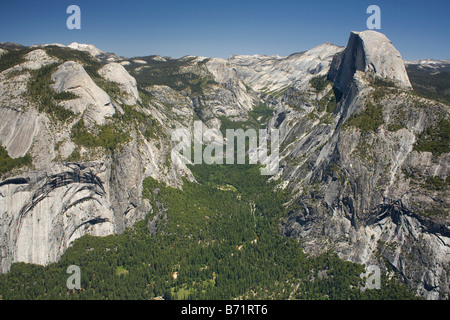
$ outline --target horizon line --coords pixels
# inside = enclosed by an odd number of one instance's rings
[[[346,48],[346,45],[342,46],[337,45],[328,41],[322,43],[309,49],[309,50],[293,52],[287,55],[271,54],[261,54],[257,53],[249,54],[250,53],[243,54],[232,53],[226,58],[214,56],[210,56],[189,54],[182,55],[178,57],[174,56],[162,55],[155,53],[140,55],[128,56],[120,55],[115,52],[111,52],[100,49],[94,44],[90,43],[82,43],[75,41],[68,44],[58,43],[59,42],[52,43],[36,44],[27,45],[15,42],[8,41],[6,42],[0,42],[0,45],[16,45],[29,48],[34,47],[59,46],[63,46],[67,48],[72,44],[92,46],[103,53],[116,55],[119,58],[123,58],[123,60],[156,56],[164,58],[168,58],[173,60],[177,60],[185,58],[190,56],[195,57],[213,58],[222,59],[226,60],[234,56],[259,56],[274,57],[285,58],[295,54],[298,54],[306,52],[322,45],[327,44],[342,48]],[[404,59],[402,56],[402,60],[406,62],[410,62],[426,60],[443,61],[450,61],[450,57],[441,59],[437,58],[430,57],[426,57],[411,59]],[[70,48],[77,51],[79,49]],[[80,51],[86,51],[84,50],[79,50]]]

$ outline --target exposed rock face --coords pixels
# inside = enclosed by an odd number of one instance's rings
[[[56,45],[70,48],[76,50],[83,51],[88,53],[93,57],[101,61],[107,62],[107,63],[120,61],[122,58],[113,53],[109,53],[99,49],[93,45],[91,44],[80,44],[76,42],[74,42],[66,46],[58,44]]]
[[[449,155],[431,161],[431,154],[421,154],[412,150],[416,139],[414,131],[423,129],[422,119],[433,116],[423,114],[424,110],[407,105],[411,112],[408,117],[409,126],[392,133],[384,129],[366,135],[354,128],[341,128],[335,131],[328,126],[311,128],[312,123],[298,115],[289,115],[285,121],[296,122],[296,126],[285,129],[288,137],[296,134],[299,138],[284,153],[286,162],[282,176],[298,194],[298,199],[294,201],[291,213],[282,227],[284,234],[301,239],[306,251],[313,254],[329,249],[336,250],[342,258],[367,265],[374,264],[389,266],[400,273],[417,292],[428,299],[444,298],[448,295],[449,275],[446,266],[450,260],[450,234],[449,221],[445,214],[450,209],[449,193],[430,191],[422,187],[413,179],[407,177],[404,172],[423,172],[424,176],[448,177]],[[400,110],[392,98],[384,101],[384,114],[394,114]],[[423,211],[440,207],[444,215],[434,217],[424,216]],[[298,164],[288,165],[288,160],[299,159]],[[447,112],[443,109],[436,108],[435,113]]]
[[[376,76],[395,81],[399,86],[410,89],[411,85],[401,55],[385,35],[375,31],[368,30],[361,32],[352,32],[349,39],[346,49],[334,58],[329,75],[329,79],[342,91],[346,90],[347,85],[351,82],[356,71],[369,72],[373,72]]]
[[[42,66],[57,62],[58,61],[54,59],[49,56],[45,51],[41,49],[36,49],[38,50],[34,50],[29,53],[25,55],[25,60],[26,58],[27,62],[20,64],[19,67],[20,67],[33,70],[40,69]]]
[[[116,101],[94,83],[81,64],[71,61],[63,62],[52,76],[52,87],[56,92],[68,91],[76,94],[79,98],[61,102],[64,106],[77,114],[73,121],[62,123],[51,121],[46,113],[40,113],[26,94],[28,82],[30,78],[29,69],[35,69],[58,61],[51,58],[40,48],[25,55],[25,62],[2,72],[0,78],[0,141],[14,159],[30,153],[33,159],[33,171],[22,169],[2,177],[0,181],[0,229],[4,235],[0,240],[0,271],[7,272],[13,262],[27,262],[45,265],[58,260],[72,241],[86,234],[102,236],[121,232],[127,227],[144,218],[151,208],[142,198],[142,182],[145,177],[151,176],[170,185],[178,186],[182,183],[181,176],[191,174],[183,163],[166,165],[170,152],[170,145],[163,136],[166,128],[160,133],[161,137],[147,141],[139,130],[130,131],[130,141],[121,147],[121,151],[113,156],[99,149],[91,150],[81,147],[80,152],[88,161],[63,162],[76,148],[70,137],[71,128],[82,115],[87,123],[104,125],[114,113]],[[152,116],[162,123],[170,124],[176,115],[157,109],[164,106],[156,101],[140,111]],[[104,68],[105,81],[116,80],[120,84],[129,84],[128,88],[135,98],[135,80],[122,70],[112,75]],[[192,107],[185,117],[176,117],[187,124],[192,120]],[[123,78],[115,78],[119,73]],[[145,126],[139,129],[145,131]]]
[[[233,56],[228,59],[229,63],[235,66],[240,77],[246,84],[256,91],[271,92],[284,89],[288,86],[294,86],[298,88],[303,88],[310,80],[314,76],[322,75],[327,73],[331,61],[336,53],[340,52],[344,49],[329,43],[325,43],[305,52],[293,54],[287,57],[271,56]]]
[[[93,80],[89,76],[80,64],[72,61],[68,61],[59,66],[57,71],[52,75],[52,79],[55,83],[50,87],[57,92],[67,91],[76,94],[79,98],[62,102],[64,107],[78,114],[83,112],[86,122],[91,124],[95,123],[101,125],[105,123],[105,117],[110,117],[115,113],[115,109],[111,100],[107,93],[97,86]]]
[[[86,234],[103,236],[121,232],[127,227],[142,219],[151,208],[141,199],[142,187],[136,181],[143,181],[143,163],[135,144],[128,144],[119,158],[113,158],[83,163],[54,163],[45,170],[26,173],[19,176],[6,179],[0,183],[0,206],[2,213],[0,224],[2,233],[8,236],[1,238],[1,272],[7,272],[12,262],[30,262],[45,265],[58,260],[72,241]]]
[[[336,86],[343,89],[343,98],[326,122],[320,119],[328,114],[310,108],[311,102],[300,100],[295,109],[281,102],[278,106],[274,118],[283,113],[285,119],[279,124],[282,140],[286,147],[282,150],[281,177],[296,196],[292,201],[290,214],[282,224],[282,232],[286,235],[300,239],[306,251],[313,254],[329,249],[335,250],[341,258],[368,265],[374,264],[397,271],[413,290],[427,299],[448,298],[450,277],[448,266],[450,259],[450,223],[449,218],[450,200],[448,189],[440,191],[427,188],[423,183],[429,176],[444,179],[449,175],[450,157],[448,153],[437,157],[428,152],[416,152],[414,147],[420,133],[435,123],[436,119],[449,119],[449,107],[430,100],[415,98],[409,93],[409,82],[403,73],[404,66],[396,55],[375,59],[376,55],[367,52],[375,49],[367,44],[368,39],[385,39],[375,33],[351,34],[349,45],[343,53],[335,56],[329,75]],[[378,126],[368,131],[355,126],[346,125],[346,121],[375,105],[382,113]],[[372,73],[394,81],[405,90],[387,90],[370,85]],[[306,117],[313,111],[316,117]],[[367,118],[365,122],[371,122],[374,118]],[[285,96],[284,101],[290,101],[289,96]],[[438,212],[429,216],[429,211]],[[381,95],[377,90],[385,90]]]
[[[181,187],[183,176],[194,182],[193,175],[182,161],[170,161],[171,133],[178,128],[193,129],[194,118],[203,120],[203,128],[220,128],[222,116],[235,121],[246,121],[253,106],[264,101],[274,109],[267,127],[280,129],[280,171],[272,179],[280,179],[280,186],[290,192],[289,213],[279,226],[282,234],[300,239],[305,252],[316,254],[333,248],[341,258],[368,265],[373,264],[396,271],[413,290],[427,299],[448,298],[450,283],[449,266],[450,260],[450,197],[448,189],[439,190],[426,187],[427,178],[433,177],[445,180],[450,174],[450,153],[435,155],[413,149],[421,133],[449,116],[449,106],[412,95],[408,78],[399,53],[385,36],[374,31],[352,32],[347,47],[343,48],[326,43],[309,51],[288,56],[233,56],[226,60],[190,56],[177,60],[157,56],[107,64],[98,73],[107,81],[117,82],[126,96],[109,95],[94,83],[81,64],[71,61],[63,62],[52,76],[54,91],[68,91],[77,94],[79,98],[62,102],[64,106],[78,115],[71,123],[55,124],[43,113],[39,113],[25,96],[30,69],[38,68],[53,61],[42,48],[30,52],[23,63],[0,73],[0,140],[13,158],[32,152],[34,171],[14,172],[0,181],[0,229],[5,236],[0,238],[0,259],[2,272],[8,272],[11,263],[18,261],[46,264],[57,260],[72,241],[85,234],[104,235],[121,232],[153,210],[159,218],[164,219],[164,205],[153,209],[142,197],[142,180],[149,176],[174,187]],[[110,123],[109,117],[120,109],[120,103],[135,104],[134,110],[148,117],[145,122],[130,125],[130,139],[114,154],[79,147],[84,159],[75,163],[64,161],[77,146],[70,138],[70,129],[82,115],[90,125]],[[178,89],[181,82],[138,85],[131,75],[137,76],[149,68],[162,69],[166,63],[177,68],[168,69],[173,77],[196,79],[197,93],[188,86]],[[372,105],[377,108],[379,119],[371,129],[362,129],[349,121],[368,110]],[[377,87],[372,80],[375,76],[395,82],[397,88]],[[323,80],[323,86],[317,89],[309,81],[316,77]],[[89,47],[78,47],[98,57],[102,54]],[[147,101],[140,101],[138,87],[149,97]],[[146,135],[147,126],[155,130]],[[324,82],[325,76],[333,82]]]
[[[116,230],[113,213],[109,206],[108,185],[108,170],[104,163],[92,163],[88,164],[72,164],[62,165],[54,164],[47,171],[31,173],[23,175],[19,178],[13,178],[0,182],[1,193],[0,202],[2,213],[0,226],[3,234],[8,235],[1,238],[2,272],[7,271],[12,261],[34,262],[40,264],[46,264],[57,260],[73,240],[87,233],[102,235],[110,234]]]
[[[16,158],[24,156],[31,148],[34,138],[40,131],[42,116],[33,108],[29,107],[30,103],[26,97],[27,89],[27,85],[30,78],[30,71],[39,69],[43,66],[58,62],[53,58],[48,56],[44,50],[37,49],[27,53],[24,57],[25,61],[6,70],[0,74],[0,140],[2,144],[6,149],[11,157]]]
[[[231,94],[227,101],[221,105],[216,106],[216,110],[219,110],[227,116],[245,116],[248,111],[251,110],[258,100],[254,94],[249,93],[243,82],[239,78],[236,72],[229,64],[226,60],[214,58],[209,60],[206,64],[207,69],[213,76],[215,81],[227,89]],[[214,97],[219,97],[222,95],[227,95],[227,92],[224,92],[218,88],[221,92],[213,92]],[[233,105],[233,109],[237,109],[234,114],[230,114],[229,105]]]
[[[165,105],[174,106],[171,108],[171,112],[183,117],[191,118],[193,114],[193,104],[192,100],[185,96],[168,86],[154,85],[145,89],[154,96],[159,102]]]
[[[15,158],[22,157],[27,153],[31,146],[34,138],[38,130],[38,113],[34,110],[24,111],[14,108],[2,107],[4,108],[0,108],[0,117],[2,120],[0,123],[0,140],[8,152],[11,157]]]
[[[124,93],[124,97],[122,98],[122,102],[129,105],[133,105],[136,104],[139,98],[139,94],[137,88],[137,84],[135,78],[132,77],[121,64],[115,63],[109,63],[100,69],[98,72],[101,76],[107,80],[114,82],[119,83],[121,89]]]
[[[68,47],[76,50],[88,52],[90,54],[94,57],[105,53],[105,52],[97,48],[93,45],[89,44],[80,44],[76,42],[73,42],[66,47]]]

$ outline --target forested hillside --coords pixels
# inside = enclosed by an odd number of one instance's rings
[[[157,56],[127,58],[105,53],[99,55],[92,45],[87,52],[62,45],[28,47],[5,45],[0,61],[0,231],[0,299],[416,299],[449,299],[449,200],[450,122],[447,73],[426,72],[409,64],[408,75],[400,55],[385,36],[371,30],[351,33],[347,48],[325,43],[305,52],[285,56],[233,56],[227,59],[189,56],[179,59]],[[174,133],[191,133],[197,142],[200,121],[205,144],[212,129],[215,141],[227,136],[226,130],[268,129],[279,134],[279,151],[271,142],[270,153],[278,155],[277,172],[272,177],[262,176],[258,165],[187,165],[175,151]],[[367,281],[360,276],[371,267],[380,268],[381,288],[362,290]],[[67,268],[73,264],[81,269],[81,289],[67,289]],[[365,53],[364,67],[356,57]],[[245,150],[255,149],[245,138]]]
[[[167,299],[390,299],[416,298],[394,278],[388,281],[386,275],[387,270],[383,270],[381,290],[359,290],[366,283],[359,277],[365,266],[341,260],[331,252],[314,257],[305,255],[296,240],[279,235],[278,228],[280,221],[287,213],[283,204],[288,199],[282,191],[274,192],[275,182],[267,182],[265,177],[260,175],[258,167],[251,165],[236,165],[218,166],[198,165],[191,168],[199,183],[184,182],[183,191],[165,186],[149,177],[145,180],[143,196],[151,202],[154,209],[145,219],[121,234],[104,237],[83,236],[68,249],[59,262],[45,267],[31,264],[15,263],[8,274],[0,274],[0,293],[2,299],[153,299],[160,297]],[[78,265],[81,270],[81,290],[68,290],[66,285],[68,265]]]

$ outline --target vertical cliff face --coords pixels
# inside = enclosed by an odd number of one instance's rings
[[[246,121],[249,111],[259,100],[255,93],[248,89],[225,60],[189,57],[178,60],[148,59],[157,67],[169,65],[168,78],[171,73],[182,78],[186,86],[185,90],[178,90],[178,84],[167,83],[167,77],[155,83],[152,75],[140,77],[140,85],[130,73],[138,75],[151,63],[142,60],[137,63],[128,61],[110,62],[112,55],[107,55],[94,47],[73,44],[67,48],[61,45],[38,48],[26,48],[16,51],[18,64],[7,65],[0,75],[0,141],[11,159],[17,159],[28,154],[33,161],[27,166],[13,169],[2,174],[0,185],[0,229],[3,235],[0,240],[0,271],[7,272],[13,262],[27,262],[45,265],[58,260],[72,241],[86,234],[101,236],[119,233],[145,217],[152,209],[148,202],[142,198],[142,184],[145,177],[151,177],[173,187],[181,187],[185,178],[194,180],[191,172],[182,161],[171,161],[171,134],[174,129],[181,128],[192,130],[194,118],[200,115],[206,127],[220,128],[219,116]],[[106,56],[106,64],[96,58]],[[39,103],[45,101],[46,107]]]
[[[450,235],[449,220],[450,200],[449,185],[450,157],[447,132],[450,114],[448,105],[412,94],[410,82],[401,56],[389,40],[377,31],[352,32],[345,48],[326,43],[309,51],[284,57],[250,56],[233,56],[226,60],[191,56],[175,59],[154,56],[127,59],[104,53],[91,46],[78,45],[21,49],[19,63],[0,68],[0,140],[11,158],[31,156],[33,164],[6,172],[0,179],[0,258],[1,272],[7,272],[11,264],[19,261],[46,264],[57,260],[73,240],[85,234],[104,235],[121,232],[143,218],[152,208],[142,196],[142,180],[149,176],[174,187],[182,187],[184,176],[191,181],[196,180],[183,162],[171,160],[171,133],[178,128],[193,130],[193,121],[201,119],[206,127],[219,129],[223,121],[247,124],[255,120],[252,111],[256,105],[265,104],[264,126],[280,129],[280,171],[273,177],[291,196],[287,206],[289,213],[280,224],[280,233],[297,238],[307,253],[316,254],[329,249],[335,250],[342,258],[368,265],[373,264],[400,275],[412,290],[429,299],[448,298],[449,290]],[[41,106],[36,97],[48,99],[55,110],[71,112],[61,119]],[[50,70],[45,82],[36,80],[38,70]],[[31,84],[41,85],[41,95],[30,95]]]
[[[347,86],[352,82],[354,74],[358,71],[367,73],[370,72],[377,76],[387,80],[395,81],[396,84],[404,88],[411,88],[411,86],[403,60],[400,54],[385,35],[375,31],[368,30],[361,32],[352,32],[345,50],[335,56],[331,66],[328,78],[342,91],[346,90]]]
[[[162,122],[175,127],[170,118],[176,118],[170,113],[165,114],[158,111],[159,101],[141,103],[135,81],[121,65],[111,63],[104,65],[88,55],[61,47],[50,47],[17,51],[17,60],[23,62],[10,66],[0,73],[0,141],[10,157],[0,161],[11,161],[27,155],[33,160],[26,166],[3,172],[0,182],[0,229],[3,235],[0,240],[0,271],[7,272],[13,262],[27,262],[45,265],[58,260],[72,241],[86,234],[102,236],[123,232],[125,228],[144,218],[151,208],[142,198],[142,180],[149,175],[170,185],[181,185],[181,176],[190,174],[184,164],[172,164],[167,160],[170,155],[167,127],[162,128]],[[125,103],[135,102],[134,109],[128,109],[126,114],[121,107]],[[52,109],[47,109],[39,103],[41,99]],[[57,114],[68,115],[60,119]]]
[[[31,262],[44,265],[57,260],[73,240],[86,233],[90,233],[94,235],[106,235],[116,231],[116,224],[111,207],[108,192],[109,186],[107,176],[108,172],[105,163],[96,163],[80,164],[54,165],[45,172],[31,172],[16,178],[6,179],[0,183],[1,192],[0,203],[2,210],[1,226],[4,236],[1,240],[2,256],[2,272],[7,271],[12,263],[16,261]]]
[[[314,102],[301,102],[294,108],[281,102],[277,111],[286,115],[281,127],[284,133],[283,168],[281,176],[288,184],[294,196],[290,205],[291,211],[282,224],[283,234],[301,239],[304,249],[313,255],[328,249],[336,250],[342,258],[368,265],[376,264],[385,269],[395,270],[419,294],[429,299],[448,298],[450,277],[447,265],[450,261],[450,228],[449,213],[450,203],[448,182],[450,158],[446,141],[441,147],[442,152],[421,147],[424,139],[445,140],[436,127],[449,124],[449,105],[411,95],[409,82],[399,55],[383,35],[371,32],[351,33],[347,48],[334,57],[328,77],[333,83],[321,90],[342,99],[336,104],[330,103],[330,99],[319,98],[319,105],[325,105],[329,111],[304,107]],[[431,181],[443,182],[442,188],[431,185]],[[291,97],[285,96],[285,102],[292,102]],[[381,57],[380,49],[387,50]]]

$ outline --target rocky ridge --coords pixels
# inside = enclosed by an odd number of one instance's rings
[[[346,49],[334,57],[329,75],[329,79],[343,92],[352,80],[355,72],[360,71],[367,73],[369,72],[385,79],[395,81],[397,85],[406,88],[411,87],[402,57],[387,37],[379,32],[369,30],[362,32],[352,32],[349,39]]]
[[[0,140],[13,159],[31,153],[34,167],[17,169],[3,176],[0,181],[0,226],[5,236],[0,239],[1,270],[6,273],[13,262],[19,261],[46,264],[57,260],[73,240],[85,234],[104,235],[120,232],[145,216],[152,208],[142,197],[142,181],[147,175],[176,187],[182,187],[182,178],[194,179],[188,168],[180,161],[170,161],[170,138],[172,130],[180,128],[192,129],[194,120],[201,119],[206,127],[219,129],[223,120],[247,123],[252,120],[249,111],[262,102],[273,111],[266,126],[280,129],[281,160],[279,173],[272,178],[280,180],[280,187],[292,193],[288,216],[280,223],[280,233],[300,240],[304,250],[313,255],[332,248],[342,258],[367,265],[374,264],[396,273],[418,294],[428,299],[448,298],[450,249],[448,183],[450,155],[448,151],[434,152],[419,147],[421,142],[433,137],[439,125],[449,122],[449,105],[414,95],[400,54],[385,36],[373,31],[351,32],[348,45],[344,48],[326,43],[309,51],[288,56],[234,56],[224,59],[187,56],[181,59],[154,56],[105,60],[106,55],[90,46],[71,46],[101,62],[96,74],[91,71],[96,62],[63,60],[45,51],[56,46],[36,46],[24,55],[23,62],[0,72]],[[52,75],[52,89],[57,93],[72,92],[77,98],[62,101],[58,104],[75,115],[65,122],[56,122],[27,97],[28,84],[33,75],[32,71],[57,62],[58,68]],[[100,146],[80,144],[73,133],[82,118],[88,133],[95,135],[111,129],[126,131],[128,136],[113,153]]]

